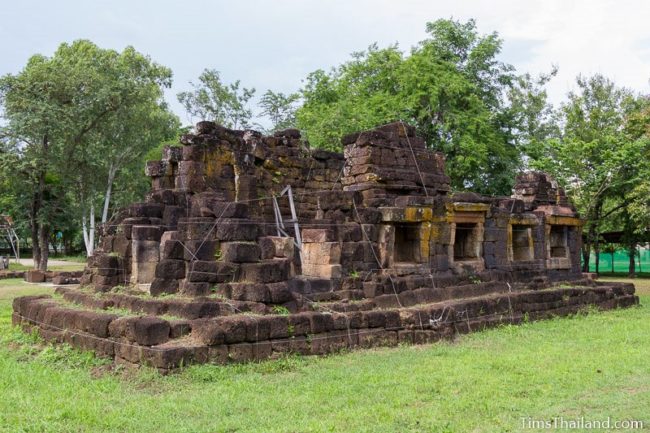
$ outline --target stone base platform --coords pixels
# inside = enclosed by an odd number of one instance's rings
[[[287,354],[318,355],[359,348],[428,343],[504,324],[517,324],[524,321],[571,315],[592,306],[602,310],[632,306],[639,303],[633,284],[613,283],[605,284],[584,280],[544,289],[512,289],[499,286],[489,286],[478,292],[479,296],[447,299],[433,296],[421,298],[421,303],[410,302],[406,305],[396,298],[394,303],[386,302],[378,305],[367,299],[311,304],[312,311],[291,312],[287,309],[271,308],[260,303],[217,298],[147,298],[126,294],[109,293],[99,294],[81,289],[58,288],[54,296],[27,296],[14,299],[12,323],[28,331],[36,329],[43,339],[50,342],[67,343],[76,348],[94,351],[97,355],[114,358],[116,363],[149,365],[165,373],[191,363],[225,363],[258,361],[280,357]]]

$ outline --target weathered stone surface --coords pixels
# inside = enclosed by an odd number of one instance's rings
[[[153,296],[157,296],[163,294],[170,294],[178,292],[179,286],[178,280],[174,279],[159,278],[155,278],[152,282],[150,288],[150,294]]]
[[[215,239],[223,241],[253,241],[257,239],[258,233],[258,226],[253,222],[241,220],[225,220],[218,223],[215,232]]]
[[[190,282],[199,282],[216,283],[218,280],[219,264],[215,261],[202,261],[198,260],[189,262],[188,265],[187,280]]]
[[[70,276],[62,275],[57,275],[53,277],[52,278],[52,284],[57,285],[79,284],[79,280],[76,278]]]
[[[184,259],[185,252],[182,241],[178,240],[167,240],[161,243],[160,253],[160,257],[162,260],[169,259]]]
[[[201,320],[193,322],[192,329],[193,334],[202,344],[210,346],[218,345],[224,343],[225,339],[224,327],[223,327],[217,322],[213,320]]]
[[[270,291],[267,285],[262,283],[230,283],[230,295],[231,299],[242,301],[261,302],[267,303],[271,301]]]
[[[302,239],[304,243],[322,243],[336,241],[334,231],[329,229],[306,229],[302,231]]]
[[[341,260],[341,244],[338,242],[320,242],[316,243],[306,243],[303,245],[302,254],[303,263],[318,265],[339,264]]]
[[[201,241],[197,240],[189,240],[182,243],[184,252],[183,259],[187,261],[209,261],[214,259],[220,243],[216,241],[204,240]]]
[[[245,341],[247,336],[248,317],[234,317],[225,317],[218,320],[218,324],[223,331],[224,339],[225,343],[236,343]]]
[[[239,343],[237,344],[233,344],[228,346],[228,358],[230,362],[240,363],[243,362],[248,362],[254,360],[253,345],[249,343]]]
[[[304,263],[302,269],[303,274],[307,276],[319,278],[333,279],[342,278],[342,269],[341,265],[314,264],[310,263]]]
[[[159,250],[160,245],[158,241],[148,240],[134,240],[131,242],[132,248],[132,258],[133,262],[143,263],[147,262],[151,263],[154,262],[158,262],[160,257]],[[115,266],[107,269],[114,269],[119,268],[119,260]]]
[[[145,201],[119,211],[110,224],[103,228],[99,245],[81,280],[88,289],[57,289],[63,299],[25,298],[14,301],[13,324],[35,328],[48,341],[67,341],[78,347],[114,356],[117,362],[149,364],[164,372],[192,362],[244,362],[295,353],[321,355],[348,348],[406,343],[428,343],[505,323],[521,323],[525,314],[531,321],[575,312],[592,304],[606,309],[636,304],[633,287],[599,285],[580,274],[581,221],[554,180],[541,172],[518,175],[512,198],[489,197],[467,192],[451,194],[443,155],[429,150],[411,127],[397,122],[345,137],[343,153],[309,149],[296,130],[282,131],[267,137],[253,131],[233,131],[210,122],[200,122],[195,133],[182,136],[181,147],[165,147],[161,160],[147,164],[146,172],[152,179],[152,189]],[[556,282],[582,284],[573,289],[538,290]],[[119,318],[99,311],[110,307],[128,311],[133,316]]]
[[[288,283],[284,282],[277,283],[271,283],[267,285],[269,292],[270,298],[270,302],[277,304],[281,304],[289,301],[293,299],[293,298],[289,289]]]
[[[140,241],[160,241],[163,232],[160,226],[138,225],[132,226],[132,239]]]
[[[221,259],[227,262],[245,263],[246,262],[257,262],[260,260],[261,250],[257,243],[253,242],[221,242]]]
[[[111,337],[126,339],[144,346],[150,346],[164,343],[169,340],[170,332],[170,327],[169,322],[152,316],[146,316],[144,317],[127,317],[119,318],[109,323],[108,330]]]
[[[35,270],[30,270],[25,273],[25,280],[26,282],[35,283],[40,283],[45,281],[45,273],[41,271]]]
[[[111,322],[117,319],[119,316],[112,314],[106,314],[82,311],[75,315],[75,327],[80,330],[97,336],[98,337],[104,338],[108,336],[108,328]]]
[[[275,259],[271,260],[267,260],[256,263],[244,263],[241,267],[241,281],[254,282],[266,283],[277,282],[287,280],[289,273],[289,262],[285,259]]]
[[[197,282],[183,281],[179,285],[179,291],[182,295],[186,296],[195,297],[206,296],[210,295],[213,286],[207,282]]]
[[[185,276],[186,266],[186,262],[182,260],[167,259],[161,261],[157,263],[155,274],[156,278],[163,279],[180,279]]]

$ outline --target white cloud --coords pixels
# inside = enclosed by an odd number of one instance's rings
[[[227,80],[241,79],[244,86],[259,88],[260,93],[269,88],[287,92],[296,90],[307,73],[318,68],[328,68],[346,60],[352,51],[363,49],[376,40],[381,46],[397,42],[406,50],[425,37],[425,23],[439,18],[476,19],[480,32],[498,31],[504,41],[503,60],[514,64],[519,71],[535,73],[548,71],[554,63],[560,67],[559,75],[548,86],[553,102],[559,102],[572,87],[577,74],[603,73],[621,84],[647,94],[650,75],[650,34],[647,23],[650,13],[650,2],[635,0],[610,1],[560,0],[529,1],[509,0],[443,2],[431,0],[288,0],[194,1],[157,0],[138,1],[118,0],[93,2],[71,1],[24,0],[3,5],[3,23],[0,29],[0,74],[19,71],[32,53],[51,54],[60,42],[87,37],[102,46],[120,49],[127,45],[132,45],[173,69],[175,74],[174,90],[167,93],[173,107],[180,112],[181,108],[175,102],[174,93],[187,88],[187,82],[196,78],[204,67],[217,68]]]

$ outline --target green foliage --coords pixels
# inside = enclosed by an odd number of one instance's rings
[[[365,51],[354,53],[351,60],[328,72],[319,69],[308,76],[302,92],[304,103],[296,112],[297,123],[314,146],[340,150],[340,138],[345,134],[397,120],[413,124],[430,147],[443,152],[447,158],[447,171],[456,189],[466,189],[489,194],[509,194],[515,173],[522,165],[522,154],[532,140],[542,140],[548,133],[546,95],[542,87],[555,72],[534,80],[528,75],[516,76],[512,66],[496,60],[503,44],[496,34],[478,35],[474,20],[463,23],[451,20],[440,20],[427,24],[428,37],[406,55],[395,45],[380,49],[375,43]]]
[[[177,98],[191,116],[200,120],[207,120],[216,122],[229,128],[237,129],[248,128],[252,117],[252,110],[246,106],[255,93],[255,89],[240,87],[240,80],[230,84],[224,84],[221,80],[220,73],[213,69],[205,69],[199,77],[199,84],[190,83],[194,90],[178,93]]]
[[[630,178],[624,191],[625,203],[624,212],[631,223],[634,237],[647,235],[650,225],[650,96],[639,96],[632,101],[627,111],[623,132],[628,140],[633,143],[628,147],[628,152],[625,159],[633,162],[625,167],[625,172]]]
[[[166,147],[171,146],[179,146],[179,137],[190,132],[191,128],[192,127],[187,126],[183,127],[179,127],[173,134],[172,138],[170,139],[163,140],[154,147],[150,149],[145,153],[144,158],[143,164],[147,161],[151,161],[160,160],[163,151]]]
[[[290,313],[290,312],[286,307],[279,305],[275,305],[277,306],[273,306],[272,311],[275,314],[284,316],[288,316]]]
[[[604,230],[623,230],[629,248],[634,249],[639,240],[639,235],[645,232],[650,224],[648,192],[650,192],[650,136],[646,133],[650,121],[647,98],[634,96],[630,90],[616,86],[614,82],[601,75],[589,77],[578,76],[577,81],[577,91],[569,93],[567,102],[561,106],[558,115],[562,129],[559,135],[543,144],[531,160],[531,166],[552,173],[566,189],[582,215],[587,218],[586,241],[583,251],[583,261],[588,264],[591,247],[599,245],[598,233]]]
[[[146,151],[177,131],[178,121],[168,110],[163,101],[162,88],[171,86],[171,71],[129,47],[120,52],[100,48],[88,40],[79,40],[69,44],[63,43],[51,57],[33,55],[21,73],[4,75],[0,80],[0,94],[5,122],[2,132],[5,152],[0,155],[0,168],[6,177],[11,172],[9,190],[15,204],[11,211],[17,221],[30,222],[33,243],[36,232],[42,232],[41,243],[56,231],[68,232],[77,228],[82,215],[87,215],[92,207],[100,208],[102,201],[120,206],[142,192],[142,186],[141,159]],[[111,202],[111,189],[116,183],[118,192],[116,201]]]
[[[273,131],[296,127],[296,122],[295,113],[297,109],[296,105],[300,97],[297,93],[286,95],[280,92],[274,92],[271,90],[267,90],[260,100],[259,105],[262,110],[261,115],[269,118],[273,125],[271,129]]]

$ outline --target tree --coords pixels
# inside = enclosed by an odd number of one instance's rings
[[[259,105],[262,110],[261,115],[269,118],[272,123],[271,131],[276,131],[296,127],[296,120],[295,116],[297,108],[296,105],[301,96],[297,93],[286,95],[281,92],[275,92],[268,90],[260,100]]]
[[[221,80],[219,72],[213,69],[205,69],[199,77],[199,84],[190,83],[194,90],[179,93],[177,97],[188,113],[199,120],[208,120],[216,122],[230,128],[249,128],[252,115],[252,110],[246,106],[255,93],[255,88],[240,88],[240,80],[230,84],[224,84]]]
[[[109,174],[112,160],[111,152],[128,155],[133,150],[133,143],[116,135],[118,126],[134,131],[147,126],[141,123],[146,117],[137,114],[152,109],[156,105],[162,108],[162,88],[171,85],[171,71],[129,47],[122,52],[102,49],[87,40],[79,40],[69,44],[61,44],[52,57],[37,55],[31,57],[23,70],[15,75],[6,75],[0,79],[0,92],[6,123],[2,133],[11,138],[14,144],[11,153],[20,177],[16,179],[31,198],[23,204],[28,210],[35,263],[44,271],[47,267],[52,216],[62,205],[65,195],[53,193],[53,184],[47,179],[54,179],[68,190],[72,187],[78,192],[79,207],[87,214],[88,207],[92,211],[97,192],[97,179]]]
[[[110,210],[132,202],[143,196],[149,187],[148,180],[143,174],[143,157],[148,150],[156,147],[161,141],[177,137],[179,123],[177,118],[167,110],[167,106],[159,101],[160,95],[148,100],[143,100],[138,104],[133,104],[128,111],[124,110],[116,113],[111,120],[103,123],[96,133],[95,138],[82,152],[78,152],[74,158],[82,168],[73,179],[73,190],[77,192],[76,200],[81,206],[82,231],[87,254],[91,256],[95,243],[95,208],[101,209],[99,221],[103,225],[109,220]],[[116,182],[120,186],[116,201],[113,193]]]
[[[635,98],[629,90],[617,87],[612,81],[601,75],[589,77],[578,76],[577,81],[578,90],[568,94],[568,100],[560,109],[561,122],[563,126],[561,136],[548,141],[546,147],[531,164],[535,167],[553,173],[559,181],[565,185],[580,212],[587,220],[585,241],[583,245],[583,271],[588,271],[591,249],[595,250],[597,272],[599,268],[600,237],[599,233],[604,222],[622,212],[626,214],[633,199],[630,194],[636,186],[644,184],[643,174],[647,172],[648,140],[638,139],[625,131],[628,118],[635,108]],[[624,219],[625,230],[630,231],[633,224],[628,215]]]
[[[648,242],[650,230],[650,96],[638,96],[628,106],[626,117],[622,132],[630,144],[631,153],[628,158],[634,163],[626,165],[621,175],[630,178],[617,193],[624,205],[622,212],[623,241],[630,256],[628,274],[635,277],[636,269],[634,258],[638,245],[643,242]]]
[[[547,94],[545,86],[551,79],[557,75],[558,68],[554,66],[549,73],[542,73],[536,77],[532,77],[528,72],[515,78],[513,84],[507,91],[509,105],[503,115],[505,119],[503,123],[513,128],[512,135],[517,137],[522,146],[522,151],[527,159],[535,160],[541,158],[545,149],[545,143],[551,139],[560,137],[561,133],[558,120],[558,114],[547,100]]]
[[[444,152],[447,158],[447,170],[455,189],[469,189],[488,194],[510,194],[514,175],[524,164],[522,156],[530,139],[544,140],[547,126],[542,120],[547,112],[546,94],[541,89],[552,73],[535,82],[527,75],[517,76],[512,66],[496,60],[502,44],[497,34],[479,35],[474,20],[463,23],[451,20],[440,20],[427,24],[428,38],[412,49],[408,56],[395,45],[380,49],[375,43],[366,51],[352,54],[352,59],[329,72],[318,70],[309,75],[301,92],[304,103],[296,112],[297,124],[314,146],[339,150],[341,135],[396,120],[413,124],[430,148]]]

